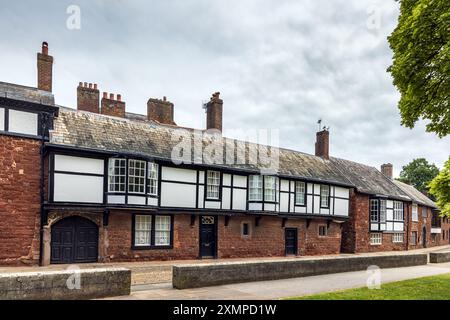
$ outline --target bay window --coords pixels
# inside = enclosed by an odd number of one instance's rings
[[[265,201],[274,202],[276,201],[277,179],[277,177],[271,176],[265,176],[264,179],[264,199]]]
[[[371,222],[379,222],[378,208],[379,202],[378,204],[378,199],[371,199],[370,202],[370,218]]]
[[[208,170],[207,173],[207,191],[206,198],[209,199],[218,200],[220,197],[220,172],[218,171],[214,171]]]
[[[262,181],[263,177],[259,175],[253,175],[249,176],[249,200],[252,201],[262,201]]]
[[[109,166],[108,170],[109,174],[108,182],[109,186],[109,192],[125,192],[126,178],[126,160],[122,159],[110,158],[109,161]]]
[[[133,193],[145,193],[145,178],[146,162],[139,160],[134,160],[130,159],[128,165],[128,192]]]
[[[300,181],[296,181],[295,184],[295,204],[298,205],[304,206],[306,201],[306,187],[305,182]]]
[[[379,217],[379,221],[380,223],[384,223],[386,222],[386,218],[387,202],[385,199],[380,199],[380,203],[379,207],[380,207]]]

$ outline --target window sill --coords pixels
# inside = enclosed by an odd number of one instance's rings
[[[173,249],[173,245],[155,246],[136,246],[134,245],[130,248],[133,250],[160,250],[169,249]]]

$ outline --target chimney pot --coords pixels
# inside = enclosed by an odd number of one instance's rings
[[[89,89],[92,89],[92,83],[89,83]]]
[[[103,92],[103,98],[106,99],[107,99],[107,92]]]
[[[97,84],[95,82],[94,87],[94,89],[97,90]]]
[[[42,54],[44,55],[48,55],[48,43],[44,41],[42,44]]]
[[[84,87],[87,87],[88,86],[87,83],[88,82],[84,82]]]
[[[79,87],[82,87],[83,85],[83,83],[81,82],[79,82]]]
[[[109,98],[110,100],[114,100],[114,93],[110,93]]]
[[[166,96],[163,96],[163,101],[166,101],[167,100]]]
[[[117,94],[117,101],[121,101],[121,94]]]

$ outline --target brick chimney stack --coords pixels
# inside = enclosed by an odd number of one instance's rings
[[[389,163],[385,164],[382,164],[381,167],[381,172],[386,176],[392,180],[393,178],[393,164]]]
[[[147,116],[148,120],[155,121],[164,124],[168,124],[175,125],[174,118],[174,104],[168,101],[166,97],[164,97],[161,99],[150,98],[147,103]]]
[[[323,158],[328,160],[329,158],[329,132],[325,127],[323,130],[316,133],[315,154],[315,155]]]
[[[77,109],[94,113],[100,113],[99,102],[100,102],[99,95],[99,91],[96,84],[79,82],[77,89]]]
[[[111,92],[108,98],[108,92],[103,92],[103,96],[101,100],[101,114],[125,118],[125,102],[122,101],[122,98],[120,94],[117,94],[117,98],[115,100],[113,92],[112,94]]]
[[[210,100],[207,104],[206,107],[207,121],[207,129],[216,129],[220,131],[222,131],[222,121],[223,105],[223,101],[220,97],[220,92],[215,92],[212,96]]]
[[[37,81],[38,89],[46,91],[52,92],[52,75],[53,57],[48,54],[48,43],[43,41],[42,45],[42,49],[41,53],[37,53],[37,77],[38,77]]]

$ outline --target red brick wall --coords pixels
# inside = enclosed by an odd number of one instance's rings
[[[38,263],[39,255],[40,204],[40,156],[39,152],[40,142],[36,140],[0,135],[0,264],[7,264]]]
[[[199,252],[199,220],[197,216],[194,227],[190,225],[190,215],[175,214],[174,219],[174,244],[173,249],[159,249],[137,250],[131,249],[132,238],[131,229],[132,217],[129,212],[122,212],[114,211],[110,213],[108,232],[108,256],[111,261],[134,261],[157,260],[186,259],[197,259]],[[218,217],[218,258],[260,257],[285,256],[284,228],[282,226],[282,218],[266,217],[261,218],[256,228],[254,218],[242,216],[243,217],[231,217],[227,226],[225,226],[225,217]],[[289,219],[284,227],[298,227],[298,242],[299,254],[304,255],[337,254],[340,250],[340,225],[336,223],[331,223],[326,237],[318,237],[318,225],[327,225],[325,220],[312,220],[307,230],[305,219]],[[241,227],[244,222],[250,223],[250,235],[246,237],[241,235]]]
[[[409,216],[410,230],[408,235],[409,239],[409,249],[416,249],[423,248],[423,228],[426,227],[426,246],[429,247],[439,246],[449,244],[449,240],[447,234],[449,228],[448,219],[441,218],[441,234],[436,234],[434,242],[433,237],[431,233],[432,223],[432,212],[431,208],[427,208],[427,217],[425,218],[423,217],[422,212],[423,206],[418,205],[418,221],[412,221],[412,207],[410,204],[409,209]],[[417,231],[417,243],[413,244],[411,241],[413,231]],[[443,235],[445,231],[445,239]]]

